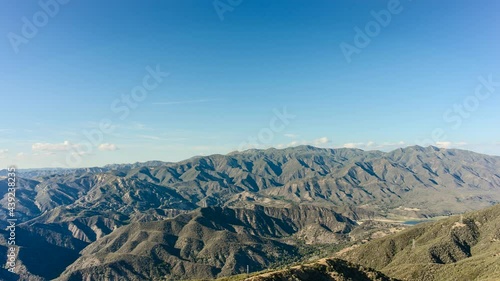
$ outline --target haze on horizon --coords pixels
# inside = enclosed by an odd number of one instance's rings
[[[287,147],[305,144],[321,147],[343,147],[386,151],[413,145],[464,149],[492,155],[500,155],[500,106],[500,64],[498,32],[500,3],[492,1],[372,1],[368,3],[324,0],[314,2],[245,0],[234,6],[220,5],[228,1],[151,1],[147,2],[119,1],[3,1],[0,5],[0,34],[4,35],[0,49],[0,93],[3,105],[0,114],[0,170],[14,164],[20,168],[101,166],[106,164],[142,162],[150,160],[177,161],[200,155],[223,153],[250,148]]]

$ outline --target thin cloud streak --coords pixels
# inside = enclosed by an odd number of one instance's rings
[[[158,136],[150,135],[138,135],[135,137],[139,138],[152,140],[165,141],[181,141],[188,140],[188,138],[184,137],[172,137],[168,138]]]
[[[203,103],[217,101],[223,101],[220,99],[201,99],[197,100],[190,100],[180,101],[162,102],[154,102],[151,104],[158,105],[173,105],[186,104],[199,103]]]

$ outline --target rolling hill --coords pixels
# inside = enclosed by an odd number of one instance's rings
[[[410,281],[481,280],[500,280],[500,204],[483,210],[468,213],[461,216],[455,216],[435,222],[418,225],[394,235],[387,236],[378,240],[373,241],[345,253],[342,258],[379,270],[388,275],[397,278]]]

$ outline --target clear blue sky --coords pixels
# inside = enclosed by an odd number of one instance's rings
[[[212,1],[84,1],[70,0],[65,4],[43,0],[39,1],[0,1],[0,94],[2,107],[0,111],[0,168],[14,163],[21,168],[57,166],[89,166],[151,160],[176,161],[196,155],[223,153],[250,146],[265,147],[283,147],[301,144],[311,144],[324,147],[354,147],[385,150],[416,144],[463,148],[500,156],[500,56],[499,23],[500,1],[445,1],[403,0],[389,11],[392,1],[351,1],[245,0],[231,8],[228,0]],[[170,74],[153,87],[135,109],[120,101],[122,95],[128,95],[148,77],[147,66]],[[103,118],[112,122],[114,130],[103,134],[90,146],[86,131],[94,132]],[[367,45],[354,40],[358,29],[373,28]],[[373,25],[373,12],[392,15],[390,20]],[[347,59],[342,50],[342,43],[357,49]],[[285,109],[294,119],[276,119],[276,112]],[[52,3],[46,12],[39,3]],[[491,79],[494,83],[481,83],[479,78]],[[248,145],[252,138],[257,139],[256,144]]]

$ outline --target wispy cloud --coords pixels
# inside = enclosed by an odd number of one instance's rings
[[[328,143],[329,141],[330,140],[326,137],[323,137],[316,139],[312,141],[312,144],[315,146],[320,146]]]
[[[325,147],[329,145],[330,144],[330,140],[326,137],[323,137],[312,140],[306,140],[298,141],[296,140],[286,144],[280,144],[276,145],[276,148],[284,148],[296,146],[301,145],[312,145],[318,147]]]
[[[100,144],[98,148],[101,151],[116,151],[118,149],[116,145],[115,144],[107,143],[102,143],[104,144]]]
[[[154,130],[154,129],[143,123],[139,122],[132,122],[130,123],[121,125],[117,125],[118,128],[122,129],[140,131],[145,131]]]
[[[152,140],[164,140],[160,137],[151,135],[137,135],[138,138],[140,138]]]
[[[362,142],[358,142],[356,143],[352,142],[350,143],[346,143],[342,146],[345,148],[360,148],[358,147],[363,146],[366,145]]]
[[[294,139],[300,136],[297,134],[287,133],[285,134],[284,135],[284,136],[290,138]]]
[[[152,135],[137,135],[136,137],[144,139],[154,140],[159,141],[181,141],[186,140],[189,138],[183,137],[164,137]]]
[[[158,105],[179,105],[183,104],[202,103],[218,101],[221,101],[221,99],[200,99],[196,100],[174,101],[158,102],[154,102],[151,104]]]
[[[459,148],[467,145],[469,143],[465,142],[454,142],[446,141],[444,142],[436,142],[436,144],[435,145],[440,148],[446,148],[444,149],[451,148]]]
[[[67,151],[71,149],[78,149],[79,147],[78,145],[70,143],[69,141],[65,141],[62,143],[34,143],[32,146],[32,151],[35,152],[60,152]]]
[[[377,143],[373,141],[370,141],[366,142],[352,142],[343,144],[342,147],[347,148],[356,148],[366,150],[388,150],[397,148],[405,146],[407,144],[403,141],[395,142],[389,142]]]
[[[36,152],[32,153],[32,156],[40,156],[44,157],[56,155],[56,153],[54,152]]]

